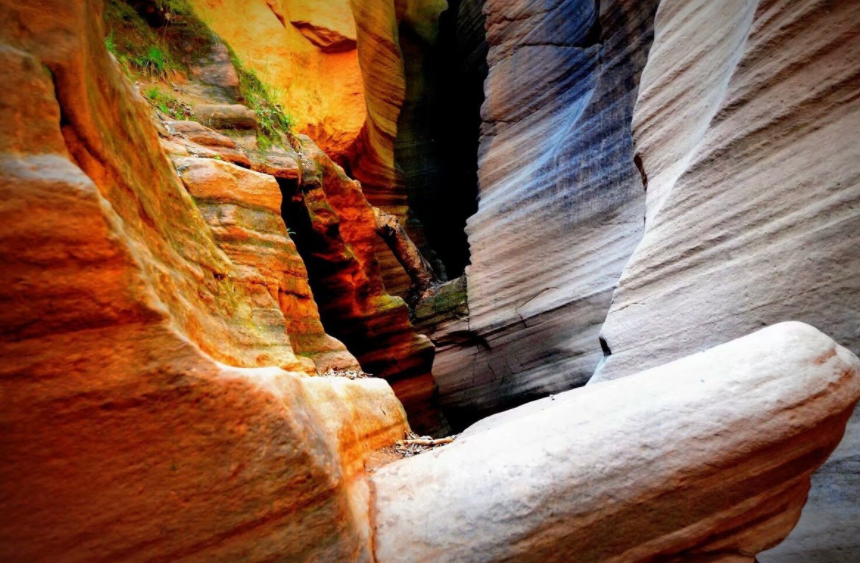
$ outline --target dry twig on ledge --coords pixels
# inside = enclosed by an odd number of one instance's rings
[[[454,437],[445,437],[447,438],[435,439],[416,439],[404,440],[398,441],[398,444],[408,445],[431,446],[435,446],[450,443],[454,441]]]
[[[405,457],[411,457],[415,455],[441,447],[452,442],[456,439],[456,435],[438,439],[434,439],[429,436],[419,436],[414,433],[409,433],[404,440],[397,441],[394,448],[395,452]]]

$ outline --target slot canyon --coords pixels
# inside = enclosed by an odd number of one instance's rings
[[[0,563],[860,563],[860,89],[860,0],[0,0],[0,300]]]

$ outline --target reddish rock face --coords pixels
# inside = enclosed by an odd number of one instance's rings
[[[446,449],[378,472],[375,502],[364,469],[369,455],[409,431],[401,399],[420,430],[444,432],[445,422],[433,409],[432,345],[414,333],[404,303],[386,291],[371,204],[360,186],[306,137],[292,148],[261,150],[251,130],[256,114],[237,102],[224,50],[211,53],[202,72],[215,95],[197,114],[225,131],[180,122],[154,128],[150,109],[105,50],[100,0],[0,2],[0,73],[13,85],[0,96],[0,514],[0,560],[46,562],[448,561],[688,560],[746,563],[789,531],[803,503],[809,475],[836,445],[858,394],[857,359],[810,327],[792,323],[640,375],[596,386],[486,421]],[[830,59],[826,78],[795,65],[799,22],[812,22],[820,52],[853,51],[858,7],[745,2],[732,31],[717,38],[736,45],[709,78],[726,79],[724,107],[701,124],[701,106],[676,96],[683,119],[650,121],[665,112],[660,97],[642,97],[635,129],[642,151],[634,161],[624,132],[655,3],[601,2],[602,45],[578,28],[572,45],[553,41],[577,19],[549,18],[528,2],[487,1],[488,29],[495,48],[482,167],[482,210],[472,224],[476,261],[469,287],[455,282],[439,291],[423,313],[427,330],[445,331],[453,354],[445,357],[455,400],[492,410],[569,382],[595,354],[594,329],[606,308],[607,285],[641,223],[626,220],[636,198],[629,183],[655,163],[655,202],[648,200],[648,234],[628,267],[604,333],[618,355],[606,364],[605,378],[620,376],[636,355],[649,361],[694,344],[717,325],[727,334],[765,314],[778,316],[783,303],[834,322],[834,333],[852,336],[850,297],[857,153],[839,143],[856,131],[857,72],[840,57]],[[638,342],[675,331],[671,303],[639,331],[638,293],[656,303],[652,287],[691,287],[683,263],[701,258],[677,232],[711,228],[718,249],[727,223],[746,234],[759,225],[816,249],[817,270],[771,280],[765,275],[736,276],[682,296],[689,305],[757,279],[741,296],[767,301],[731,318],[689,326],[677,348]],[[787,151],[804,159],[768,173],[784,180],[781,205],[745,207],[759,183],[743,175],[718,197],[703,189],[716,176],[780,162]],[[391,69],[393,23],[420,3],[362,3],[365,40]],[[378,82],[379,127],[366,127],[368,154],[383,155],[397,90],[393,74]],[[691,1],[681,18],[664,4],[660,45],[683,44],[690,24],[721,21]],[[379,379],[353,381],[306,376],[318,367],[355,367],[354,357],[324,331],[321,319]],[[695,85],[696,63],[670,73],[677,48],[657,52],[647,85],[660,84],[664,77]],[[541,68],[562,99],[533,92],[517,68]],[[624,169],[592,168],[586,147],[596,139],[614,149],[604,156]],[[773,117],[771,96],[808,90],[816,93]],[[789,265],[803,261],[783,243],[753,255]],[[680,138],[700,143],[675,172],[673,142]],[[593,14],[594,3],[570,1],[549,15]],[[265,14],[292,26],[284,1],[266,0]],[[373,156],[366,169],[384,179],[388,162]],[[379,201],[395,204],[399,195],[379,184]],[[780,40],[787,46],[775,60],[763,55]],[[807,189],[828,178],[827,197]],[[515,270],[524,257],[538,264],[535,270]],[[806,130],[805,111],[815,111],[817,126]],[[650,262],[681,248],[678,260]],[[819,228],[796,229],[797,216]]]
[[[295,143],[298,152],[288,145],[262,148],[252,131],[224,128],[219,132],[193,121],[166,121],[163,142],[184,181],[208,221],[221,248],[244,269],[244,282],[259,296],[266,286],[279,301],[295,351],[314,360],[321,371],[338,367],[346,368],[358,365],[339,341],[325,334],[311,290],[312,285],[328,331],[345,342],[366,370],[391,382],[407,406],[414,425],[422,432],[444,433],[446,427],[435,406],[435,382],[431,374],[433,347],[427,338],[417,335],[410,324],[408,310],[401,299],[388,295],[377,253],[378,244],[387,248],[378,235],[375,215],[363,192],[361,184],[349,178],[308,136]],[[193,80],[180,89],[194,94],[194,100],[209,103],[211,92]],[[311,270],[311,287],[303,261],[285,230],[283,214]],[[229,108],[234,101],[222,87],[217,93]],[[252,168],[252,172],[213,158]],[[221,43],[216,41],[211,48],[216,51]],[[287,196],[282,205],[281,188]]]
[[[301,157],[303,176],[300,182],[285,183],[287,222],[296,232],[297,244],[307,265],[324,324],[333,335],[343,341],[367,371],[390,382],[409,413],[411,424],[423,431],[443,433],[446,428],[434,405],[435,383],[431,373],[434,349],[429,339],[415,333],[410,323],[408,310],[402,299],[388,295],[385,290],[375,252],[377,237],[373,209],[363,195],[360,183],[347,177],[342,168],[334,163],[308,139],[304,137]]]
[[[337,162],[348,166],[351,175],[360,181],[370,203],[395,215],[406,225],[409,215],[406,186],[395,162],[395,143],[399,118],[406,92],[404,65],[399,42],[399,26],[404,22],[426,35],[435,35],[439,16],[447,5],[443,0],[421,1],[285,0],[192,0],[192,4],[229,44],[245,66],[256,71],[273,90],[282,106],[290,108],[298,132],[307,135]],[[384,243],[378,241],[375,246],[387,291],[393,295],[405,296],[410,284],[409,277]],[[205,108],[202,118],[218,122],[226,111],[220,107],[218,112]],[[417,240],[424,239],[421,226],[409,220],[410,234]]]

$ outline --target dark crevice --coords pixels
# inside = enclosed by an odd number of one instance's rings
[[[434,256],[440,260],[449,280],[459,277],[470,262],[470,253],[465,228],[467,218],[477,212],[478,178],[477,158],[481,119],[480,110],[484,100],[483,86],[487,73],[486,55],[487,51],[481,18],[479,35],[472,30],[458,29],[457,20],[463,0],[450,0],[448,9],[440,16],[438,41],[432,46],[406,24],[400,26],[400,44],[404,59],[407,83],[406,99],[400,115],[395,153],[406,182],[412,216],[422,225],[426,238],[419,246],[431,261]]]
[[[648,177],[644,167],[644,164],[640,153],[638,151],[634,156],[634,163],[640,175],[644,191],[648,192],[647,191],[648,187]]]
[[[600,346],[604,356],[607,357],[613,354],[607,342],[603,336],[600,336],[599,339]]]

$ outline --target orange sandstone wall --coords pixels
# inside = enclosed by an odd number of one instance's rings
[[[322,2],[315,0],[191,0],[201,17],[230,45],[243,64],[252,69],[275,90],[278,99],[294,119],[296,132],[307,135],[335,161],[345,166],[352,177],[361,181],[365,195],[371,204],[398,216],[405,223],[409,214],[406,187],[395,160],[395,144],[398,120],[406,95],[406,80],[399,40],[399,27],[402,23],[430,41],[435,38],[440,13],[447,8],[446,0],[333,0]],[[387,291],[404,296],[409,285],[408,276],[381,240],[376,246]],[[419,241],[424,239],[419,226],[411,222],[412,235]]]
[[[328,0],[321,2],[314,0],[191,0],[202,19],[231,46],[243,65],[256,72],[261,79],[273,88],[279,101],[295,122],[297,132],[309,134],[324,151],[333,156],[343,155],[355,141],[365,122],[366,114],[363,80],[359,66],[355,24],[348,0]]]
[[[218,247],[211,232],[162,151],[145,102],[114,65],[104,45],[100,1],[4,0],[0,2],[0,72],[16,85],[0,98],[0,275],[0,356],[0,560],[41,562],[154,561],[371,561],[364,461],[370,450],[392,442],[407,429],[404,412],[385,381],[322,380],[283,370],[302,367],[292,353],[277,302],[252,298],[245,284],[237,283],[237,267]]]

